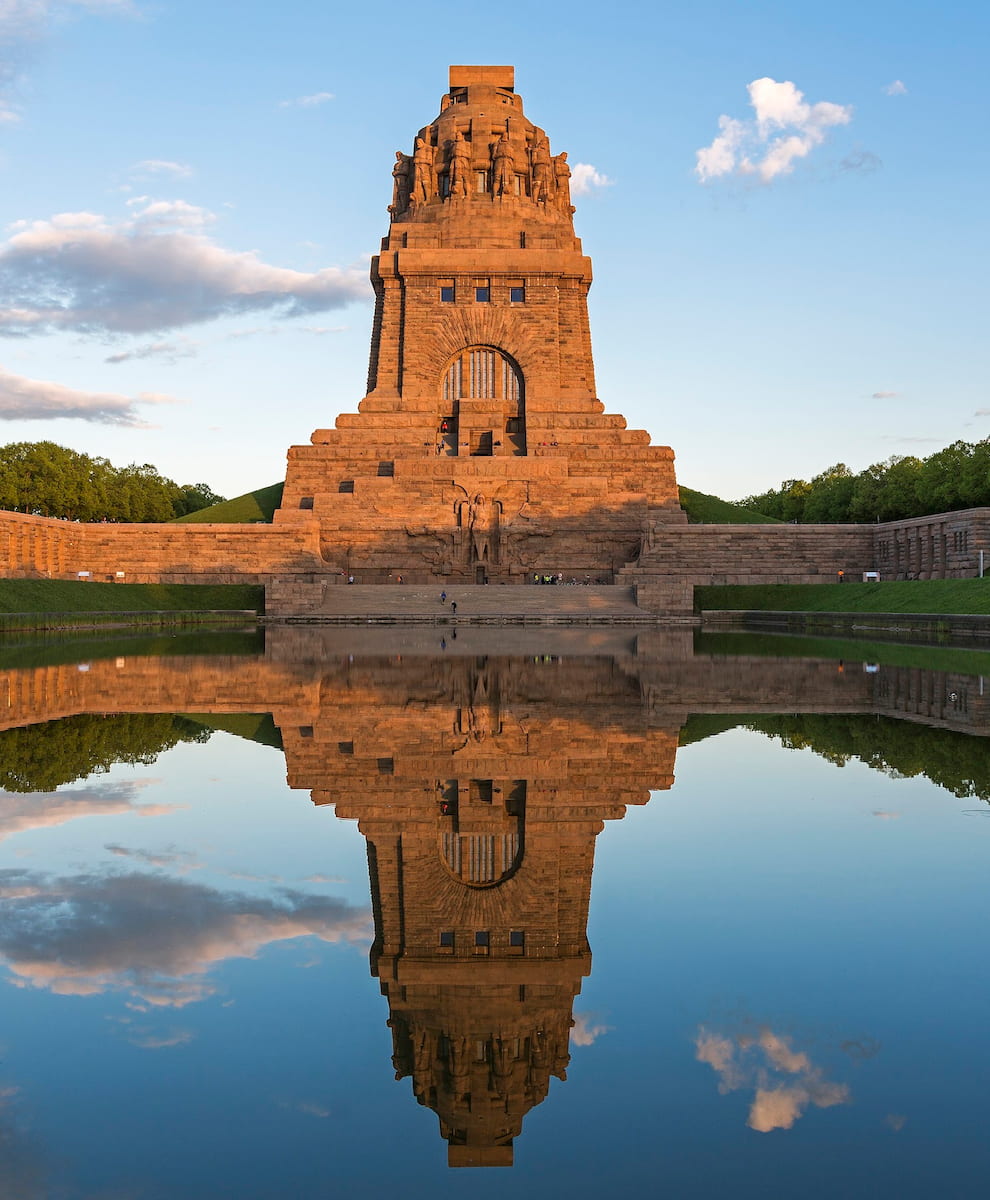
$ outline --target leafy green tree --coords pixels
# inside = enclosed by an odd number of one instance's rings
[[[58,786],[95,774],[106,773],[114,763],[151,765],[160,754],[181,742],[205,742],[213,732],[183,718],[167,714],[81,714],[73,717],[0,732],[0,788],[13,792],[54,791]]]
[[[0,508],[43,516],[83,521],[163,522],[223,500],[206,484],[180,485],[164,476],[151,464],[134,464],[118,469],[105,458],[86,455],[48,441],[12,443],[0,448]]]

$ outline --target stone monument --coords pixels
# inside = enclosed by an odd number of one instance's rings
[[[317,429],[309,446],[292,446],[277,527],[319,522],[321,554],[328,568],[369,584],[402,575],[407,583],[437,578],[465,583],[528,580],[534,572],[607,582],[638,556],[646,531],[656,524],[683,524],[670,448],[651,445],[647,432],[628,430],[622,416],[606,414],[596,394],[587,305],[592,267],[574,233],[567,153],[552,155],[546,133],[527,119],[508,66],[453,66],[439,116],[416,135],[411,154],[395,152],[390,229],[370,270],[376,298],[367,395],[356,414],[340,415],[334,429]]]

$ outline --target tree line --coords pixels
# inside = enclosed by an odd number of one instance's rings
[[[18,793],[53,791],[64,784],[96,774],[106,774],[115,763],[152,765],[161,754],[182,742],[201,743],[207,741],[213,732],[186,718],[169,714],[80,714],[70,717],[0,732],[0,789]]]
[[[840,768],[853,759],[874,769],[900,777],[925,777],[960,798],[975,798],[990,802],[990,764],[985,739],[958,731],[922,726],[893,718],[824,714],[746,718],[743,723],[748,728],[780,741],[787,749],[809,749]]]
[[[180,484],[160,474],[152,464],[132,464],[118,469],[104,457],[93,457],[48,441],[10,443],[0,448],[0,509],[87,522],[164,522],[223,501],[206,483]]]
[[[934,513],[990,505],[990,438],[973,443],[957,441],[925,458],[897,455],[855,474],[843,463],[836,463],[809,481],[798,479],[784,480],[778,488],[740,500],[740,504],[784,521],[804,523],[862,523],[903,519]]]

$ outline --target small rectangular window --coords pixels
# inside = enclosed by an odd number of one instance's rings
[[[313,738],[314,734],[314,730],[313,726],[299,726],[299,735],[303,738]]]
[[[509,293],[510,303],[525,303],[525,286],[510,286]]]
[[[390,756],[389,758],[379,758],[377,761],[377,767],[379,775],[392,775],[394,772],[394,761]]]
[[[442,931],[439,935],[439,945],[443,948],[454,948],[454,931]]]
[[[487,171],[476,171],[476,191],[479,193],[485,193],[488,189],[488,175]]]
[[[354,751],[354,746],[353,741],[342,741],[338,743],[338,753],[345,755],[353,755]]]
[[[477,279],[475,282],[475,297],[477,302],[490,302],[490,281],[486,279]]]
[[[475,946],[487,948],[490,944],[490,935],[488,931],[479,931],[475,933]]]
[[[441,285],[440,290],[440,300],[444,303],[455,303],[455,289],[453,285]]]
[[[314,507],[314,496],[302,496],[299,501],[299,509],[312,511]]]
[[[521,948],[525,946],[525,932],[523,931],[514,930],[510,932],[510,946]]]

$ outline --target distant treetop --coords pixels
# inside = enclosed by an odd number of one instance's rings
[[[89,522],[164,522],[223,501],[206,483],[180,484],[162,475],[152,464],[132,464],[118,469],[105,458],[89,456],[49,441],[10,443],[0,448],[0,508],[29,514]]]
[[[795,479],[784,480],[779,488],[745,498],[739,503],[783,520],[804,523],[829,523],[889,521],[990,505],[990,438],[974,443],[957,441],[923,459],[912,456],[895,456],[855,474],[841,461],[808,481]]]

